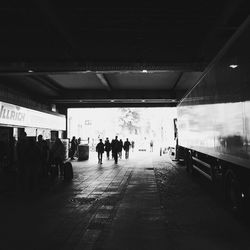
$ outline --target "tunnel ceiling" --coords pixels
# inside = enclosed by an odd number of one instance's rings
[[[27,92],[61,106],[69,107],[90,106],[140,105],[147,106],[175,106],[183,96],[197,81],[206,67],[249,14],[248,2],[243,0],[231,1],[226,0],[216,1],[173,1],[163,5],[153,2],[137,6],[135,2],[122,2],[118,4],[98,4],[84,1],[80,4],[69,0],[67,3],[50,1],[11,1],[0,3],[0,26],[1,30],[0,49],[0,84],[20,89]]]

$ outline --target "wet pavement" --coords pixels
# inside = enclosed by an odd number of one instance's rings
[[[129,160],[122,159],[116,166],[112,160],[104,160],[103,165],[98,165],[95,153],[90,155],[90,160],[79,162],[73,161],[74,177],[73,182],[65,182],[59,178],[50,189],[41,194],[20,195],[15,192],[0,192],[0,249],[122,249],[246,249],[250,248],[249,227],[240,221],[227,211],[214,195],[200,183],[188,176],[184,167],[173,162],[166,155],[160,156],[156,153],[138,152],[131,155]]]

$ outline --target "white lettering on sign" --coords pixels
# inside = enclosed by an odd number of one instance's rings
[[[0,113],[0,119],[4,119],[16,121],[24,121],[25,117],[25,113],[21,112],[19,112],[19,111],[9,107],[11,107],[10,105],[8,108],[8,104],[6,107],[3,103],[1,106]]]
[[[3,124],[17,126],[21,126],[37,128],[44,128],[54,130],[65,130],[66,128],[66,116],[62,115],[51,114],[39,111],[26,108],[11,104],[3,102],[0,101],[0,125]]]

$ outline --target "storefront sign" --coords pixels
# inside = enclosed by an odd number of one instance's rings
[[[40,128],[44,128],[52,130],[66,130],[66,117],[62,115],[55,115],[30,109],[11,104],[6,103],[4,102],[0,102],[0,124],[14,126],[29,127]]]

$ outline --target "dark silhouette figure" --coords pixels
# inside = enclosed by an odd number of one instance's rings
[[[108,138],[106,138],[105,142],[104,146],[105,144],[105,150],[107,155],[107,159],[109,160],[111,148],[111,143],[110,143]]]
[[[76,136],[73,136],[71,141],[70,144],[71,142],[70,153],[71,160],[75,159],[74,158],[75,152],[76,154],[77,146],[77,141],[75,137]]]
[[[102,141],[102,139],[98,140],[101,141],[97,144],[96,149],[97,154],[98,152],[98,163],[101,164],[102,164],[102,158],[104,151],[104,145]]]
[[[56,169],[56,173],[58,173],[58,167],[60,170],[60,175],[62,176],[64,175],[63,160],[64,162],[65,152],[65,148],[62,142],[59,138],[56,138],[56,140],[51,149],[52,164],[54,165]]]
[[[38,178],[40,166],[41,162],[39,161],[41,160],[40,155],[40,151],[34,139],[32,138],[27,138],[26,134],[27,133],[23,132],[20,137],[20,138],[17,143],[17,154],[19,165],[19,175],[20,179],[21,189],[26,192],[33,191],[37,191],[38,189]]]
[[[119,144],[119,149],[118,153],[120,160],[122,157],[123,142],[122,139],[120,139]]]
[[[151,140],[150,143],[150,152],[153,152],[153,140]]]
[[[18,140],[16,149],[17,153],[18,167],[18,171],[20,188],[24,190],[25,179],[27,162],[27,158],[26,153],[27,155],[28,140],[26,132],[22,132],[19,139]]]
[[[129,157],[129,152],[131,144],[128,139],[128,137],[124,143],[124,146],[123,147],[125,151],[125,159],[128,159]]]
[[[132,152],[134,152],[134,150],[135,142],[133,141],[131,141]]]
[[[80,145],[81,143],[81,138],[80,136],[77,140],[77,144]]]
[[[79,146],[81,143],[81,137],[80,137],[75,141],[77,142],[77,146],[76,153],[77,158],[79,158]]]
[[[26,158],[25,175],[25,190],[28,191],[38,191],[39,187],[39,175],[41,172],[42,167],[41,162],[41,157],[40,150],[34,138],[28,138],[26,152],[25,156]]]
[[[120,146],[120,141],[119,143],[118,138],[116,135],[115,139],[113,139],[111,143],[112,153],[113,157],[115,161],[115,164],[119,163],[118,162],[118,154]]]
[[[42,135],[39,135],[38,138],[37,145],[39,149],[40,153],[41,165],[41,172],[38,174],[42,177],[46,177],[48,174],[48,169],[49,153],[49,148],[46,141],[44,140]]]

